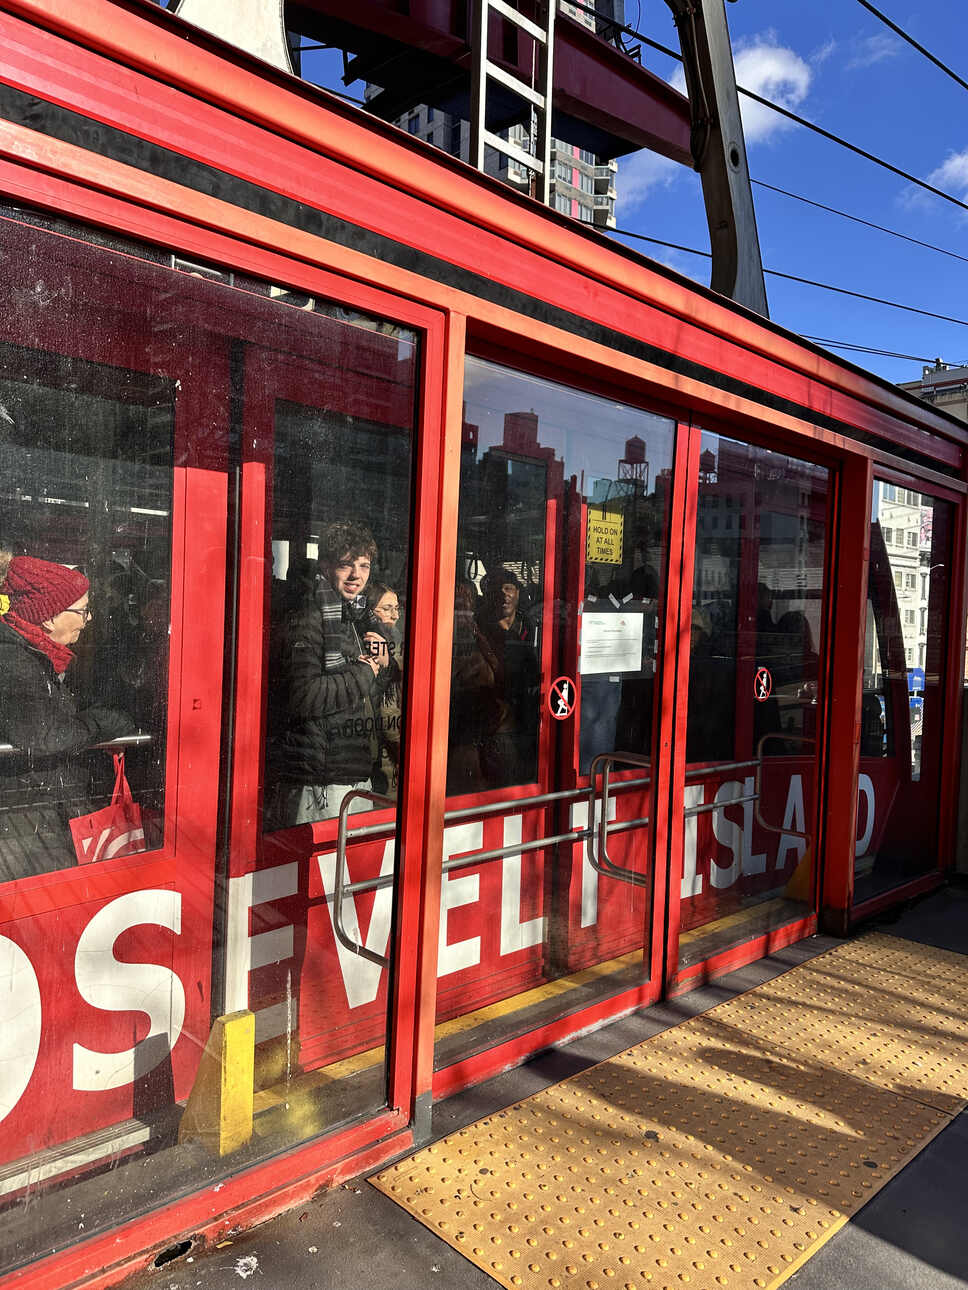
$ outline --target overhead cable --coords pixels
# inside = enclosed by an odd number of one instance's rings
[[[807,119],[747,88],[737,85],[738,93],[774,111],[799,125],[885,169],[908,182],[945,200],[968,212],[968,205],[952,195],[911,174]],[[682,63],[682,55],[653,41],[642,33],[627,25],[609,24]],[[578,9],[595,15],[595,10],[577,0],[568,0]]]
[[[962,319],[860,292],[854,291],[838,286],[775,270],[764,268],[764,274],[805,285],[912,313],[968,327],[968,319]],[[664,241],[631,231],[617,228],[609,231],[619,235],[633,238],[706,258],[711,258],[710,252],[700,250]]]
[[[929,358],[922,356],[912,355],[875,347],[865,346],[854,343],[842,342],[801,333],[803,339],[828,347],[874,355],[889,357],[934,365],[937,361],[936,357]]]
[[[968,212],[968,204],[941,189],[924,181],[862,148],[785,108],[750,90],[737,86],[738,92],[802,126],[862,157],[915,185],[947,201]]]
[[[888,17],[867,0],[858,0],[859,4],[871,13],[947,75],[963,88],[968,90],[968,82],[955,72]]]
[[[962,261],[968,264],[968,257],[902,233],[898,231],[865,219],[801,195],[794,193],[761,180],[753,178],[751,183],[805,204],[807,204],[908,242]]]

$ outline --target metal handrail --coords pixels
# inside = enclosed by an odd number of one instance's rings
[[[485,818],[499,814],[506,815],[559,801],[575,801],[587,799],[589,789],[584,787],[503,800],[485,805],[454,809],[445,812],[443,818],[444,826],[470,819]],[[392,834],[396,827],[396,821],[392,819],[376,824],[357,826],[347,831],[347,839],[355,842],[378,838]],[[615,789],[625,791],[650,785],[651,781],[649,777],[618,781]],[[621,825],[612,824],[609,832],[622,832]],[[580,838],[575,840],[584,840],[583,830]],[[643,821],[634,821],[638,825]]]
[[[607,815],[610,767],[618,763],[635,766],[651,767],[650,759],[642,754],[614,751],[597,755],[590,765],[589,804],[589,822],[586,853],[590,865],[600,874],[637,886],[646,887],[649,883],[649,877],[617,864],[609,857],[607,849],[607,837],[609,830]],[[598,849],[596,855],[595,838],[595,780],[600,764],[602,768],[602,790],[600,798],[601,812],[597,822],[598,834]],[[625,822],[628,827],[649,825],[648,816],[638,820]]]
[[[606,876],[643,886],[647,884],[647,877],[613,863],[605,852],[604,865],[599,863],[593,847],[595,811],[594,790],[596,767],[604,759],[634,765],[650,766],[649,760],[639,754],[615,753],[599,755],[592,763],[589,789],[564,790],[448,812],[443,816],[445,824],[509,811],[518,806],[524,809],[559,801],[589,798],[590,820],[585,828],[451,858],[442,864],[442,873],[543,849],[551,845],[589,843],[589,859],[595,869]],[[380,808],[396,806],[396,800],[365,790],[354,790],[344,796],[339,807],[333,910],[334,933],[341,944],[355,954],[381,967],[389,967],[389,959],[352,940],[343,925],[343,902],[347,896],[383,890],[393,885],[396,876],[389,874],[347,883],[347,844],[351,836],[356,841],[392,832],[396,826],[396,820],[349,830],[347,823],[351,803],[360,799],[369,801]],[[618,833],[649,825],[648,817],[612,823],[606,832]],[[646,785],[652,782],[648,778],[620,782],[623,789]],[[608,776],[606,768],[603,802],[607,800]]]
[[[771,732],[762,736],[757,744],[758,760],[755,781],[756,797],[757,803],[760,796],[763,757],[763,747],[770,739],[809,744],[816,744],[816,737],[779,732]],[[758,804],[755,809],[755,817],[760,826],[770,832],[788,836],[800,838],[808,842],[812,841],[812,835],[801,831],[773,826],[763,820]]]
[[[755,793],[732,798],[723,801],[714,801],[697,805],[693,807],[685,808],[683,814],[684,818],[691,818],[701,814],[724,809],[729,806],[751,802],[758,800],[759,794]]]
[[[395,800],[366,790],[351,790],[341,800],[338,816],[338,829],[333,906],[333,917],[334,933],[342,945],[353,953],[381,967],[389,968],[389,958],[378,954],[352,940],[345,931],[342,920],[346,864],[347,820],[350,804],[358,799],[368,800],[378,806],[395,806]],[[392,882],[392,875],[387,876]]]
[[[709,765],[699,766],[685,772],[685,778],[705,777],[714,774],[719,774],[731,771],[750,768],[759,765],[759,759],[722,763],[716,762]]]
[[[90,745],[79,751],[87,751],[91,749],[102,749],[106,750],[145,746],[152,742],[153,735],[141,732]],[[7,743],[0,743],[0,756],[7,755],[24,754],[26,751],[15,745]]]

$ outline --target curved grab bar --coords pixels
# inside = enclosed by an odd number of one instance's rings
[[[757,762],[755,774],[755,805],[754,809],[756,821],[767,831],[792,837],[800,838],[808,842],[812,841],[812,835],[790,828],[780,828],[771,825],[763,819],[759,807],[761,792],[761,777],[763,762],[763,747],[770,739],[809,744],[816,744],[816,737],[779,732],[771,732],[762,736],[757,745]]]
[[[353,953],[383,968],[389,968],[389,956],[380,955],[352,940],[343,927],[342,916],[346,871],[347,821],[351,803],[359,799],[367,800],[379,807],[396,807],[395,800],[367,790],[352,790],[342,798],[338,815],[338,830],[333,905],[333,922],[335,935],[342,945]]]
[[[589,820],[586,853],[589,863],[598,873],[636,886],[645,887],[650,884],[649,876],[629,869],[611,860],[607,850],[608,821],[607,814],[610,768],[617,763],[650,768],[650,759],[643,754],[614,751],[597,755],[590,765],[589,802]],[[602,790],[599,800],[601,809],[597,822],[595,815],[596,805],[595,782],[599,766],[602,766]],[[640,822],[646,826],[649,821],[647,817]],[[596,851],[596,826],[598,834]]]

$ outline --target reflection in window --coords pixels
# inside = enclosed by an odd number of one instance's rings
[[[704,433],[701,454],[691,639],[687,749],[687,762],[720,761],[765,756],[801,753],[815,733],[826,523],[826,471],[796,459]],[[761,668],[769,674],[769,688],[762,701],[754,701],[754,681]],[[742,511],[743,523],[734,530],[719,522],[733,510]]]
[[[488,442],[492,415],[487,408],[481,418],[487,438],[482,446],[481,424],[464,423],[458,536],[459,582],[456,588],[448,793],[472,792],[534,781],[538,776],[537,753],[540,654],[546,562],[545,539],[548,492],[560,493],[562,470],[553,450],[539,441],[539,416],[535,411],[505,413],[499,442]]]
[[[0,442],[4,467],[0,487],[0,767],[0,881],[154,848],[161,845],[168,647],[172,485],[173,383],[147,374],[89,362],[23,345],[0,344]],[[125,751],[125,770],[145,835],[120,841],[122,830],[105,836],[103,819],[85,833],[80,818],[110,805],[116,776],[112,753],[93,745],[141,732]],[[29,332],[29,312],[23,312],[23,328]]]
[[[944,713],[943,695],[952,514],[952,507],[946,502],[875,480],[873,493],[867,617],[863,675],[861,751],[858,808],[858,838],[855,868],[855,902],[861,901],[936,867],[941,745]],[[888,547],[886,533],[901,527],[909,534],[907,542]]]
[[[332,339],[341,366],[313,372],[294,371],[291,380],[305,385],[304,399],[278,398],[275,407],[275,423],[269,696],[264,827],[273,830],[336,816],[344,796],[355,789],[395,797],[399,767],[404,624],[401,614],[409,574],[410,448],[416,344],[412,334],[386,335],[338,324]],[[325,383],[326,406],[311,403],[313,382]]]
[[[467,793],[533,782],[539,777],[538,742],[543,688],[562,673],[580,673],[579,763],[584,774],[597,754],[617,749],[651,753],[657,603],[663,575],[673,428],[669,420],[473,359],[467,361],[458,542],[458,562],[447,792]],[[551,674],[541,681],[542,658],[552,650]],[[580,622],[580,658],[572,653]]]
[[[686,837],[681,894],[680,964],[684,966],[802,917],[813,905],[814,870],[811,845],[817,800],[818,767],[817,726],[823,622],[828,472],[808,462],[704,432],[700,450],[686,739]],[[720,522],[735,515],[736,527]]]

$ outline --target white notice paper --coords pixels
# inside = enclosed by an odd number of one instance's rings
[[[590,613],[586,611],[581,616],[581,647],[580,670],[582,674],[638,672],[642,669],[643,613]]]

